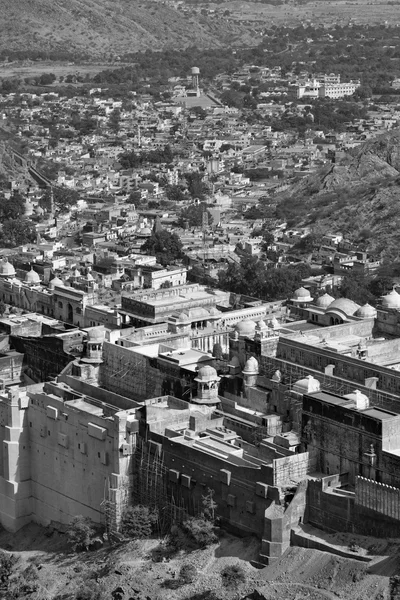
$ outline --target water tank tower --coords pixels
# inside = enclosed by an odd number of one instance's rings
[[[198,67],[194,67],[191,69],[192,79],[192,85],[193,89],[198,89],[199,87],[199,79],[200,71]]]

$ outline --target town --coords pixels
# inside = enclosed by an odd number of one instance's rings
[[[98,74],[83,87],[74,65],[62,94],[63,80],[45,74],[38,78],[42,91],[8,90],[3,79],[0,100],[1,213],[0,306],[0,524],[14,533],[30,522],[62,529],[78,514],[104,525],[109,536],[118,535],[125,510],[133,504],[165,509],[163,528],[186,514],[196,515],[206,490],[213,490],[221,526],[238,535],[255,535],[260,541],[259,564],[270,565],[281,558],[292,542],[312,549],[312,538],[302,526],[381,537],[400,537],[399,496],[400,415],[399,390],[400,297],[395,274],[385,272],[385,255],[343,226],[301,223],[301,194],[282,203],[283,193],[300,187],[323,168],[330,168],[377,136],[396,131],[400,122],[397,78],[379,99],[359,81],[338,73],[244,63],[238,70],[205,77],[195,63],[187,72],[170,76],[160,92],[130,90],[122,97],[101,81],[114,71]]]

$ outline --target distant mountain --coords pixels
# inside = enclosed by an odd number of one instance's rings
[[[387,257],[400,257],[400,130],[395,130],[368,141],[349,153],[337,164],[326,166],[292,186],[278,201],[278,211],[281,217],[286,217],[293,225],[308,224],[327,230],[341,232],[350,238],[363,244],[371,250]]]
[[[158,50],[165,48],[183,48],[188,46],[209,47],[219,47],[225,44],[253,44],[254,40],[241,26],[226,22],[226,20],[199,15],[195,17],[186,17],[181,11],[157,2],[124,0],[0,0],[0,50],[15,50],[50,51],[55,49],[88,53],[94,57],[103,57],[110,54],[115,55],[149,49]]]

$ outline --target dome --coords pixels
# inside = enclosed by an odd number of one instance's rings
[[[313,299],[310,294],[309,290],[303,287],[299,287],[301,288],[296,289],[293,295],[293,298],[291,298],[291,301],[296,302],[311,302]]]
[[[198,381],[205,382],[214,381],[219,379],[216,369],[209,365],[208,365],[201,367],[198,371],[197,376],[194,381]]]
[[[347,298],[341,298],[336,300],[335,300],[328,306],[327,311],[328,312],[332,310],[338,310],[342,312],[347,316],[351,316],[355,314],[360,307],[360,306],[353,301]],[[399,298],[400,300],[400,295]]]
[[[14,268],[12,264],[8,262],[7,258],[0,262],[0,276],[5,277],[15,277],[16,273]]]
[[[62,285],[63,285],[63,281],[57,276],[55,276],[49,283],[48,287],[50,290],[54,290],[55,288],[55,286]]]
[[[30,284],[36,284],[40,283],[40,278],[38,274],[31,268],[32,269],[28,272],[27,273],[25,277],[25,283]]]
[[[235,325],[234,330],[240,336],[253,337],[255,333],[256,325],[257,324],[253,321],[248,319],[249,320],[245,320],[241,321]]]
[[[141,235],[149,235],[150,237],[151,233],[152,233],[150,228],[146,227],[145,227],[141,229],[140,232]]]
[[[382,297],[381,302],[382,300],[382,307],[385,308],[391,309],[391,308],[395,309],[399,309],[400,307],[400,296],[396,291],[394,288],[390,293]]]
[[[257,328],[258,330],[265,329],[266,327],[266,325],[264,321],[260,319],[257,323]]]
[[[354,402],[356,409],[361,410],[363,410],[369,407],[369,397],[363,394],[358,390],[355,390],[354,392],[344,395],[343,398],[344,398],[353,402]]]
[[[193,320],[197,319],[200,320],[207,319],[209,316],[209,312],[205,309],[201,307],[197,307],[199,308],[190,309],[187,311],[190,319]]]
[[[250,375],[259,373],[259,368],[258,361],[254,358],[256,357],[250,357],[247,361],[243,370],[243,374]]]
[[[86,277],[86,281],[93,282],[94,280],[94,278],[90,272],[88,272]]]
[[[190,320],[190,319],[186,313],[183,312],[179,314],[178,318],[178,322],[189,322]]]
[[[268,327],[275,330],[280,328],[281,326],[279,322],[275,316],[268,322]]]
[[[209,315],[212,316],[219,316],[221,314],[219,310],[214,307],[213,307],[209,309]]]
[[[320,382],[311,375],[309,375],[305,378],[297,381],[293,386],[293,391],[301,394],[312,393],[320,391]]]
[[[103,327],[94,327],[96,328],[89,329],[88,332],[87,341],[89,342],[100,343],[104,341],[105,333]]]
[[[326,308],[335,301],[335,298],[331,296],[328,293],[324,293],[323,295],[316,299],[315,305],[321,308]]]
[[[356,311],[355,316],[366,319],[367,318],[374,318],[377,316],[377,312],[375,308],[370,305],[370,304],[366,303],[366,304],[362,306]]]

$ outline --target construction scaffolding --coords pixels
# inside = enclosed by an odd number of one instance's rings
[[[164,463],[163,454],[158,446],[141,441],[138,445],[134,453],[133,467],[134,473],[133,500],[133,504],[140,504],[156,510],[158,515],[158,524],[159,534],[162,535],[170,531],[172,525],[183,521],[187,515],[187,510],[184,501],[182,497],[176,498],[173,493],[168,490],[168,470]]]
[[[358,381],[352,381],[324,373],[324,372],[300,365],[278,358],[266,356],[261,357],[262,374],[266,377],[272,379],[273,375],[279,370],[281,378],[281,383],[291,389],[296,382],[311,375],[320,382],[321,390],[341,396],[352,393],[356,390],[360,391],[370,399],[371,404],[384,410],[399,411],[400,407],[400,402],[397,395],[377,389],[367,387]]]

